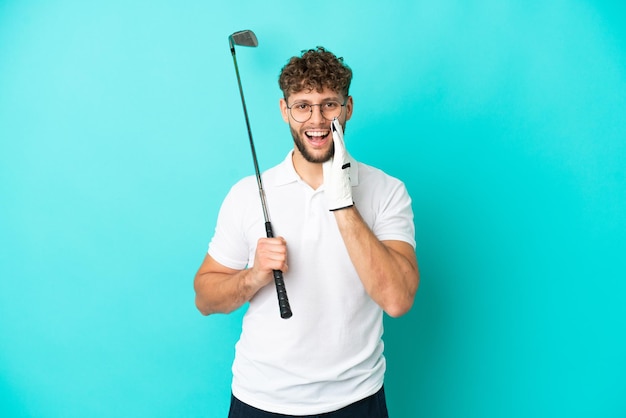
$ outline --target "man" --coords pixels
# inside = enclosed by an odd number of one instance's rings
[[[265,238],[264,222],[255,176],[244,178],[233,187],[223,203],[207,255],[195,277],[196,305],[202,314],[229,313],[249,302],[234,360],[230,417],[326,416],[331,417],[387,417],[383,383],[385,368],[382,337],[382,311],[393,317],[401,316],[411,308],[419,282],[411,201],[402,182],[374,168],[354,161],[345,150],[342,133],[353,112],[353,99],[348,93],[353,72],[343,61],[321,46],[291,59],[280,73],[279,84],[284,96],[279,103],[283,119],[289,125],[295,145],[281,164],[263,173],[263,184],[276,238]],[[280,319],[272,271],[282,269],[293,315],[290,319]]]

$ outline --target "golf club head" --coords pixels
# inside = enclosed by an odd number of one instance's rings
[[[258,47],[258,41],[256,36],[252,30],[243,30],[234,33],[229,36],[229,42],[231,50],[234,54],[234,45],[253,47]]]

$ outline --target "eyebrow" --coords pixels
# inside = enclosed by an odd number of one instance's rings
[[[339,97],[333,97],[331,98],[327,98],[323,99],[318,103],[324,103],[333,101],[341,103],[342,102]],[[312,101],[304,99],[300,100],[296,100],[292,103],[297,103],[314,104]]]

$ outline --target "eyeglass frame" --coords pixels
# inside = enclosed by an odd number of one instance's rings
[[[340,117],[343,113],[343,109],[346,105],[348,101],[348,98],[346,98],[343,103],[336,100],[327,100],[321,103],[313,104],[308,103],[300,101],[295,101],[290,107],[286,102],[285,98],[285,104],[288,110],[291,117],[295,121],[299,123],[304,123],[310,120],[312,116],[313,112],[313,106],[319,106],[321,116],[327,121],[331,121],[335,118]],[[299,121],[293,116],[291,111],[293,106],[298,104],[307,104],[310,108],[309,117],[303,121]],[[340,103],[341,110],[339,115],[335,116],[331,119],[327,119],[324,115],[324,113],[321,107],[322,105],[332,102]]]

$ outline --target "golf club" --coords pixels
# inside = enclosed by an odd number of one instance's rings
[[[235,45],[253,47],[258,47],[258,42],[256,36],[251,30],[244,30],[233,33],[228,38],[237,78],[249,139],[259,193],[264,217],[266,234],[269,239],[274,237],[272,228],[267,208],[265,193],[263,187],[249,121],[240,77],[235,52]],[[292,313],[286,291],[282,271],[274,269],[273,274],[278,298],[280,317],[286,319],[291,317]]]

